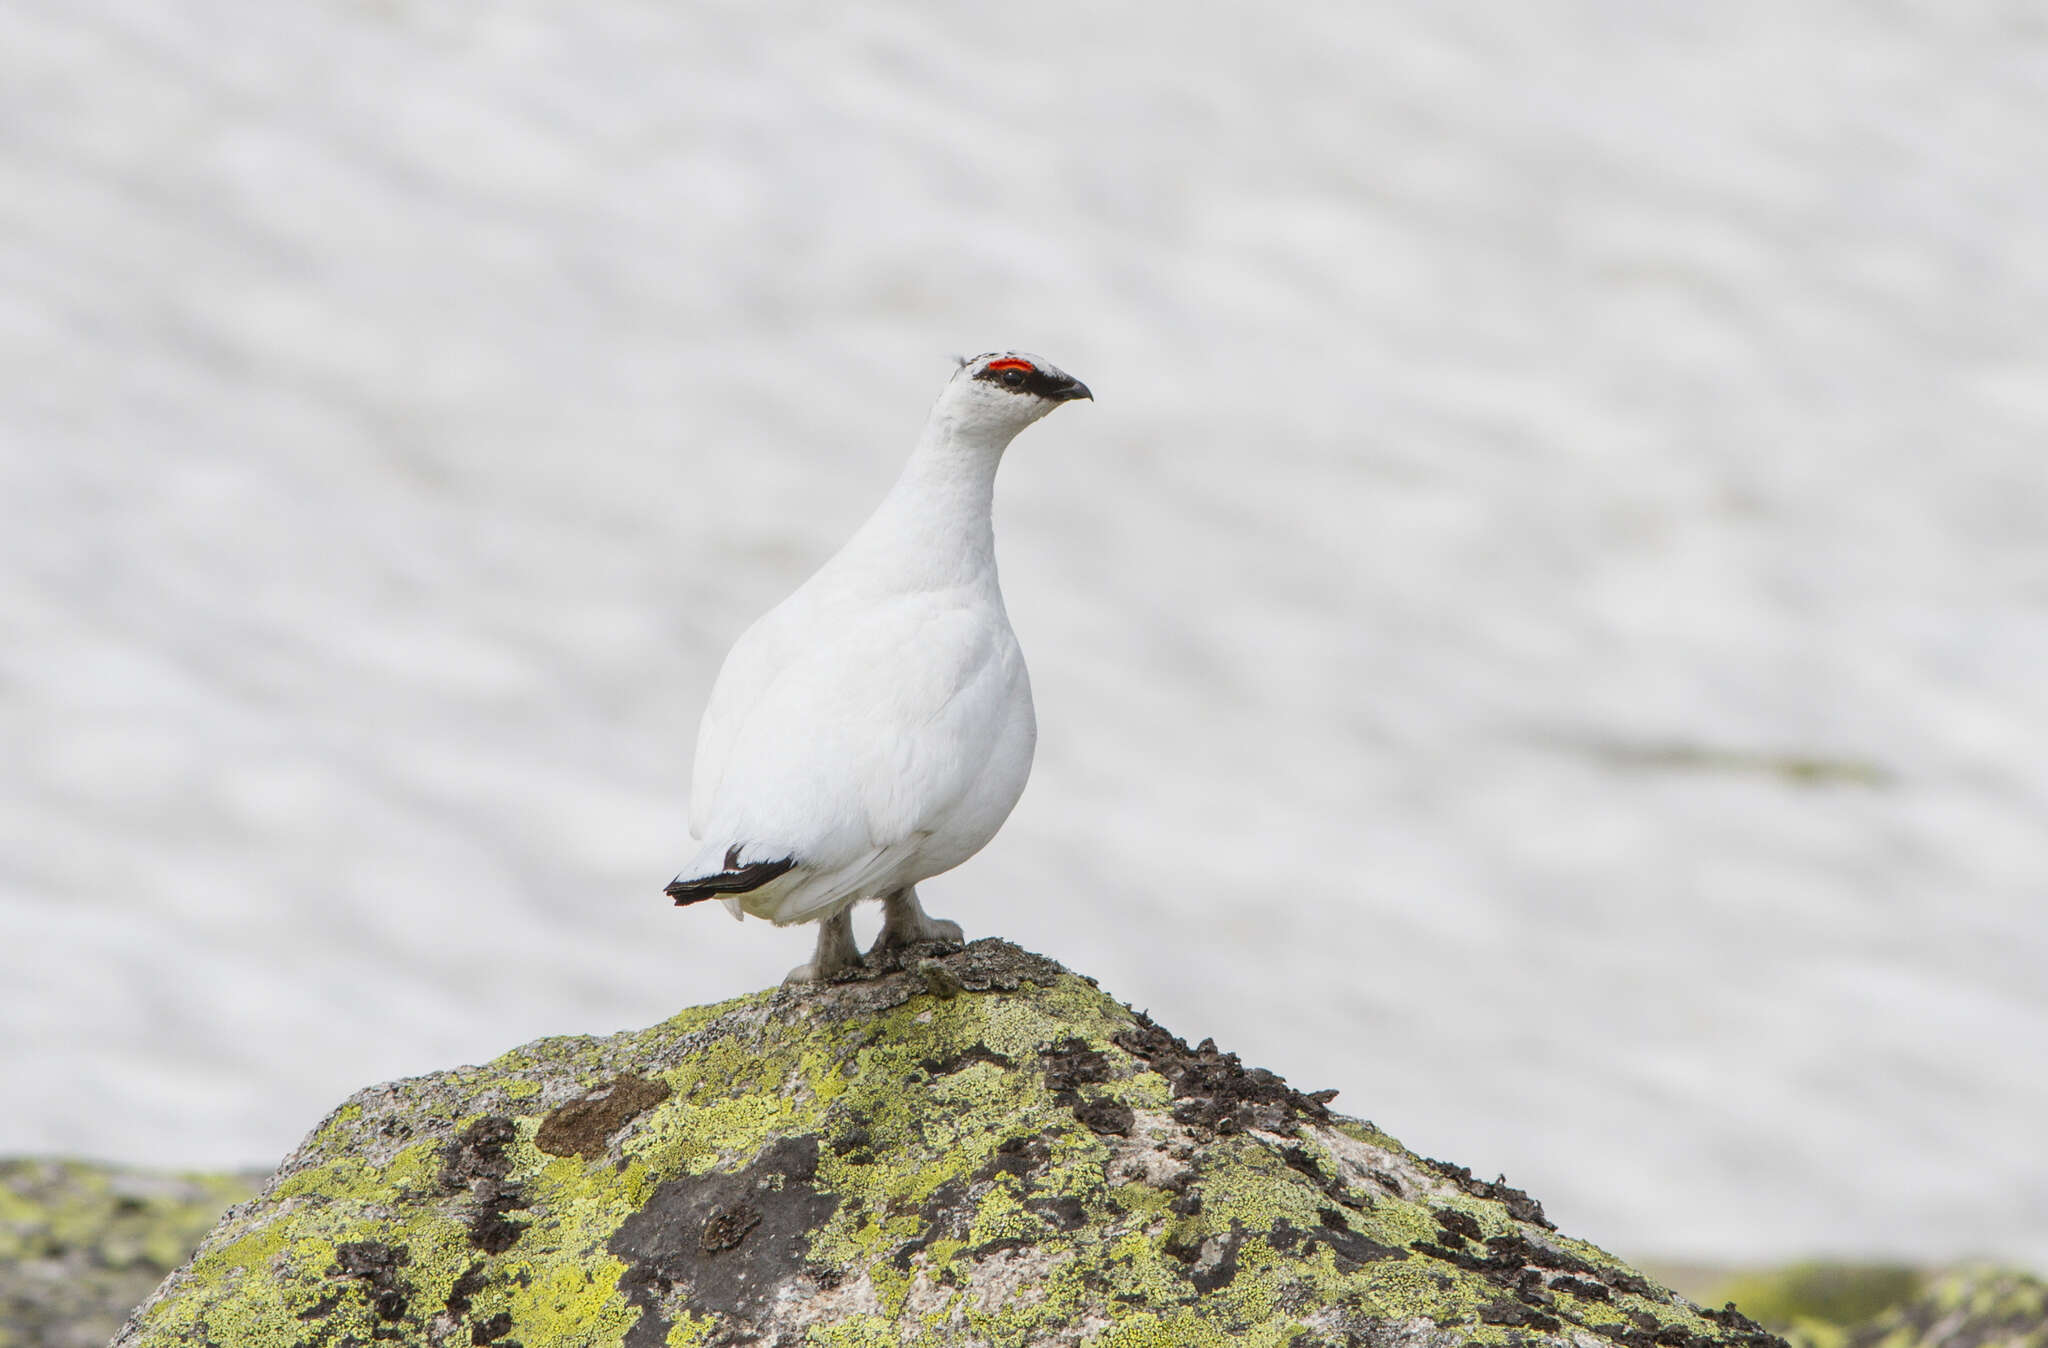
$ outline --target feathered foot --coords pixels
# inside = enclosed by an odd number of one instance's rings
[[[885,917],[884,925],[869,954],[925,942],[964,942],[963,930],[957,922],[932,918],[924,912],[913,887],[907,886],[884,897]]]
[[[849,969],[863,967],[863,961],[853,936],[851,920],[851,904],[831,916],[820,921],[817,946],[812,960],[790,971],[783,981],[785,986],[828,981],[838,974]]]

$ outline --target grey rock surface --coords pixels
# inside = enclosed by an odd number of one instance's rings
[[[1528,1193],[1411,1152],[1370,1123],[1331,1112],[1329,1092],[1304,1093],[1206,1042],[1192,1046],[1058,965],[999,941],[923,949],[843,983],[768,992],[690,1011],[638,1033],[538,1040],[495,1061],[361,1091],[325,1121],[254,1200],[233,1210],[127,1324],[118,1348],[292,1348],[296,1345],[517,1343],[526,1348],[643,1348],[721,1345],[958,1348],[1395,1348],[1783,1348],[1739,1313],[1698,1308],[1597,1247],[1559,1233]]]

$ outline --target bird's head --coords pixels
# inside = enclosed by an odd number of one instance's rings
[[[964,360],[942,394],[937,408],[959,429],[992,433],[1006,440],[1065,402],[1093,397],[1086,385],[1039,357],[1024,352],[1004,351],[988,353]]]

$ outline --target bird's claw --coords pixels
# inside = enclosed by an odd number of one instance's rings
[[[843,973],[865,967],[852,933],[850,911],[843,909],[821,922],[816,950],[811,960],[790,971],[783,981],[783,986],[828,982]]]
[[[786,988],[833,982],[839,975],[851,971],[865,968],[864,963],[857,959],[850,962],[838,964],[821,971],[818,962],[814,960],[794,968],[782,979],[782,986]]]
[[[885,925],[870,950],[871,954],[930,942],[964,944],[964,932],[959,923],[949,920],[926,917],[920,922]]]

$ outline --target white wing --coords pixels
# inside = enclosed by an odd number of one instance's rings
[[[975,591],[915,593],[837,613],[800,593],[751,629],[728,658],[705,717],[694,781],[691,829],[703,842],[748,844],[750,858],[792,854],[812,872],[871,869],[876,853],[889,853],[942,826],[993,765],[1000,753],[1016,756],[1013,705],[1029,694],[1022,659],[1002,612]]]
[[[792,660],[803,653],[800,631],[805,625],[803,620],[813,601],[802,588],[753,623],[733,645],[722,664],[701,719],[693,763],[689,824],[692,837],[715,842],[706,831],[710,807],[723,777],[735,738],[758,702]]]

